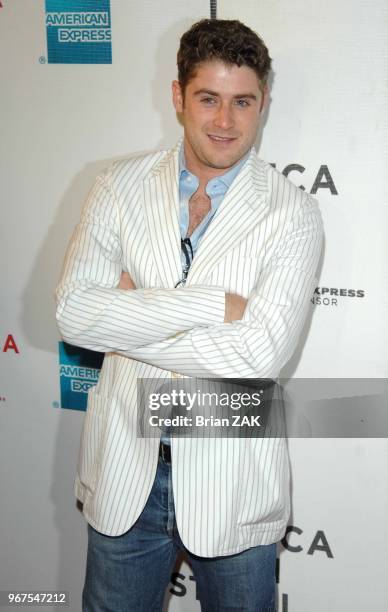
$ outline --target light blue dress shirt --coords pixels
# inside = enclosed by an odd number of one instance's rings
[[[208,182],[205,190],[211,201],[211,207],[209,212],[191,234],[190,239],[194,256],[199,246],[200,242],[216,213],[225,195],[232,183],[243,167],[249,156],[249,151],[239,162],[223,175],[215,177]],[[179,224],[182,239],[186,238],[189,224],[189,200],[199,187],[199,179],[186,168],[183,143],[179,155]],[[170,438],[167,432],[169,428],[162,428],[162,432],[161,441],[166,444],[170,444]],[[182,263],[182,270],[186,263],[185,257],[182,251],[181,255]]]

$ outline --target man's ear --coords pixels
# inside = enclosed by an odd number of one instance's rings
[[[260,109],[260,113],[263,114],[266,109],[267,106],[269,101],[269,88],[268,84],[265,84],[262,90],[262,96]]]
[[[180,81],[174,80],[172,83],[172,97],[174,106],[177,113],[181,113],[183,110],[183,95],[181,86],[179,82]]]

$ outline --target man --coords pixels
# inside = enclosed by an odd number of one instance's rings
[[[184,139],[172,150],[116,162],[97,178],[69,247],[61,281],[57,291],[59,329],[67,342],[106,353],[98,385],[90,390],[83,431],[75,490],[88,523],[89,541],[83,612],[160,610],[178,549],[185,550],[193,569],[202,610],[211,612],[235,609],[253,611],[274,610],[276,543],[284,534],[289,514],[288,459],[284,439],[244,439],[171,437],[138,437],[137,432],[137,379],[158,379],[161,385],[179,376],[207,378],[275,378],[293,353],[301,333],[314,287],[322,237],[321,220],[315,201],[268,164],[258,159],[253,147],[268,96],[267,82],[271,61],[266,47],[258,36],[238,21],[202,20],[183,35],[178,54],[178,80],[172,86],[174,106],[184,125]]]

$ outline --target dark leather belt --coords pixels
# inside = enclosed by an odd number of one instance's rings
[[[170,445],[160,442],[159,451],[159,456],[163,461],[164,463],[171,464],[171,449]]]

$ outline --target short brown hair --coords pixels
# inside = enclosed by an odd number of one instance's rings
[[[206,61],[219,60],[226,64],[235,64],[239,66],[247,66],[253,69],[262,85],[266,83],[271,66],[271,60],[268,50],[263,41],[256,33],[238,20],[203,19],[195,24],[186,32],[182,35],[177,56],[178,74],[178,79],[183,91],[190,80],[194,75],[199,64]]]

